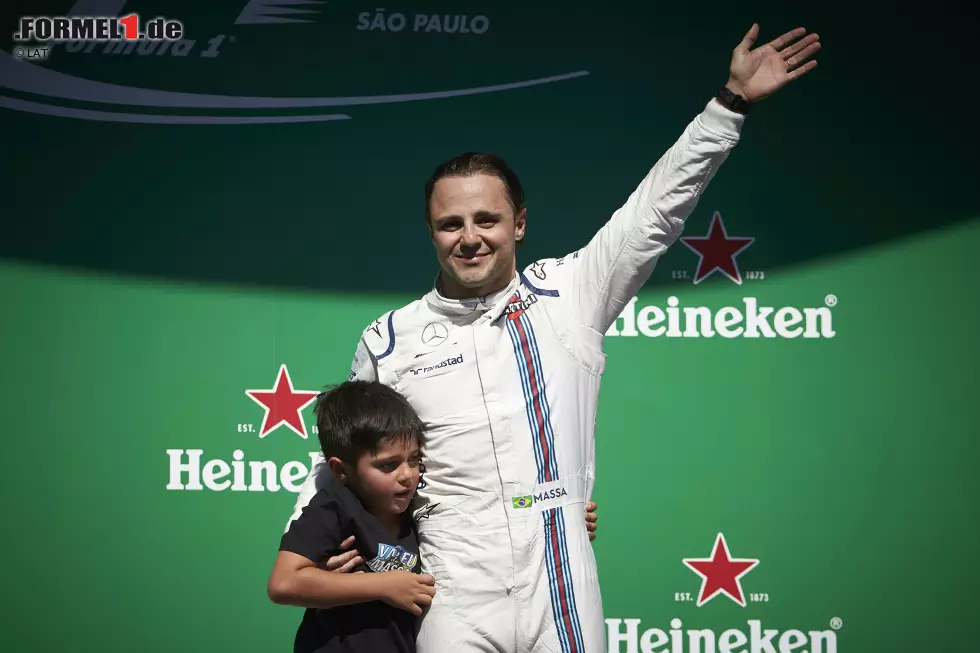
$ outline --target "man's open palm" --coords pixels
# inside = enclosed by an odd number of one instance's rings
[[[820,49],[819,36],[813,33],[801,39],[806,32],[805,28],[797,28],[755,49],[750,49],[755,42],[759,32],[759,25],[754,23],[734,51],[730,68],[729,89],[750,101],[758,101],[770,95],[788,83],[816,67],[817,61],[809,59]]]

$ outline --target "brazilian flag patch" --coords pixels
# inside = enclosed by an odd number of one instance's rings
[[[514,509],[522,509],[532,507],[533,499],[531,495],[516,497],[512,499]]]

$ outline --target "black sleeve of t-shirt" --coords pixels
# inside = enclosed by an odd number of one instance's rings
[[[352,533],[352,525],[347,511],[328,489],[324,488],[318,491],[303,510],[298,518],[291,523],[281,539],[279,551],[289,551],[305,557],[317,564],[336,552],[341,542]]]

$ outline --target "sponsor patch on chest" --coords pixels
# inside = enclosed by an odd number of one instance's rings
[[[424,375],[440,370],[445,370],[445,368],[462,364],[464,361],[464,354],[461,352],[455,355],[451,354],[438,362],[416,366],[409,369],[413,377]]]
[[[536,485],[529,493],[519,495],[511,498],[511,507],[515,510],[525,510],[529,509],[546,510],[574,502],[575,498],[562,481]]]
[[[511,299],[506,308],[506,312],[508,319],[518,319],[522,313],[538,301],[537,295],[532,293],[522,300],[516,295]]]

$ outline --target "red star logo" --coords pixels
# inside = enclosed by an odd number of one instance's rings
[[[283,423],[305,440],[309,437],[302,417],[301,411],[313,402],[319,393],[310,391],[294,391],[292,383],[286,365],[282,364],[279,371],[273,390],[246,390],[245,394],[266,410],[259,436],[263,438],[270,432]]]
[[[736,260],[736,256],[754,242],[754,238],[734,237],[728,236],[720,213],[716,211],[713,215],[708,235],[704,237],[684,237],[680,239],[685,245],[699,256],[699,261],[694,283],[698,284],[717,270],[720,271],[737,284],[741,285],[742,280]]]
[[[722,592],[742,607],[747,606],[740,582],[741,577],[759,564],[759,559],[735,559],[731,558],[728,546],[723,534],[718,533],[711,556],[706,559],[683,559],[683,563],[702,578],[702,582],[696,606],[700,607]]]

